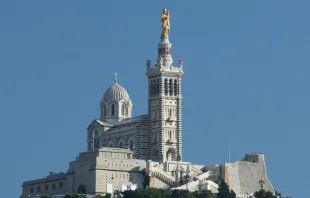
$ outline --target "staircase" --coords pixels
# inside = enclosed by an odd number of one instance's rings
[[[172,187],[176,186],[176,183],[174,178],[168,174],[163,171],[159,169],[151,173],[151,176],[153,176],[160,180],[166,184]]]
[[[209,171],[207,172],[205,172],[201,174],[194,177],[194,180],[205,180],[209,178],[211,174],[211,172]]]
[[[194,166],[191,165],[190,167],[191,171],[195,172],[198,176],[199,175],[203,173],[204,172]]]

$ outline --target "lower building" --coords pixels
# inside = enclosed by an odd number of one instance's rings
[[[149,160],[147,161],[133,158],[133,152],[127,149],[113,148],[103,148],[92,151],[84,152],[79,154],[75,161],[70,162],[68,171],[65,173],[55,173],[51,172],[46,178],[24,182],[23,187],[22,198],[36,197],[38,195],[60,195],[68,193],[90,194],[94,195],[98,194],[103,195],[110,193],[112,194],[126,190],[140,188],[150,187],[168,189],[187,189],[191,191],[195,191],[203,188],[209,190],[214,193],[217,193],[218,185],[222,178],[238,195],[238,197],[249,197],[256,191],[260,190],[263,183],[263,189],[275,192],[273,187],[266,174],[264,155],[258,153],[246,154],[245,158],[237,162],[212,165],[195,165],[188,162],[176,161],[167,161],[163,163],[156,162]]]
[[[66,174],[62,173],[58,173],[58,174],[51,172],[46,178],[42,179],[25,182],[23,184],[23,188],[22,197],[34,197],[41,194],[50,195],[58,195],[68,193],[93,194],[101,194],[110,193],[112,194],[116,191],[121,191],[130,188],[142,188],[146,185],[145,176],[146,161],[144,160],[133,159],[133,152],[126,149],[114,148],[102,148],[93,151],[80,153],[75,161],[70,162],[68,170]]]

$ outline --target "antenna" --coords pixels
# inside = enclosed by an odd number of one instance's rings
[[[229,154],[228,158],[229,157],[228,163],[230,163],[230,137],[229,135],[229,139],[228,150],[228,156]]]

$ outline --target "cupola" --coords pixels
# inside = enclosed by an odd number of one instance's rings
[[[132,103],[128,93],[125,88],[118,84],[117,78],[117,74],[115,72],[115,78],[114,82],[112,86],[106,90],[101,101],[100,106],[100,118],[101,120],[112,124],[116,124],[123,119],[132,117]]]

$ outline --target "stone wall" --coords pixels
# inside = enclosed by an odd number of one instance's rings
[[[66,182],[67,177],[66,174],[62,173],[56,174],[51,172],[46,178],[45,178],[29,181],[24,182],[22,186],[22,198],[27,198],[38,195],[43,194],[62,194],[66,191],[67,187]]]
[[[150,183],[149,187],[153,188],[157,188],[168,189],[170,188],[170,186],[166,184],[157,178],[155,177],[151,177],[150,179]]]
[[[263,154],[251,154],[250,157],[243,158],[243,161],[238,161],[234,163],[225,163],[224,166],[226,175],[224,177],[226,181],[230,186],[233,189],[237,192],[246,194],[248,193],[252,193],[261,189],[261,186],[259,182],[261,179],[264,183],[264,189],[269,191],[274,192],[274,188],[268,178],[266,172],[265,162]]]

